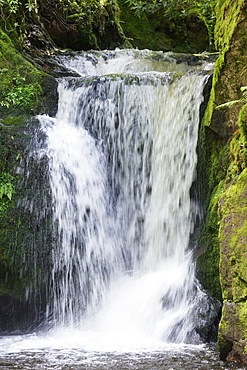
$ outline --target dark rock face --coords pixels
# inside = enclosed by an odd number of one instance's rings
[[[50,264],[50,252],[52,245],[52,238],[50,226],[51,214],[51,205],[49,201],[49,188],[47,184],[46,160],[39,160],[30,154],[31,145],[42,143],[42,137],[38,136],[35,131],[37,124],[29,122],[31,129],[28,133],[28,124],[15,127],[8,127],[0,129],[0,143],[6,150],[8,154],[4,159],[8,161],[4,168],[13,178],[14,193],[12,199],[7,202],[5,208],[1,205],[0,250],[0,332],[24,332],[29,331],[40,323],[45,311],[46,300],[47,274]]]
[[[216,342],[217,338],[217,331],[220,318],[221,314],[221,305],[219,301],[215,301],[210,297],[206,295],[202,297],[195,314],[196,319],[195,323],[196,323],[195,329],[198,334],[203,342],[208,343],[212,342]]]
[[[30,332],[33,315],[30,311],[27,304],[22,302],[7,295],[2,295],[0,298],[0,334],[9,333],[16,334],[25,332],[28,330]]]

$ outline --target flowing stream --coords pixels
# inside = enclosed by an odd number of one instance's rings
[[[34,154],[48,161],[53,220],[52,268],[47,289],[49,297],[46,312],[46,330],[40,333],[20,336],[4,337],[0,338],[0,369],[118,369],[228,369],[242,367],[221,363],[213,346],[204,345],[197,329],[204,325],[202,307],[208,304],[207,313],[213,310],[195,277],[192,238],[196,221],[200,218],[200,207],[191,196],[191,187],[196,178],[198,128],[204,87],[208,80],[211,63],[201,60],[192,64],[169,53],[154,53],[149,51],[125,50],[126,51],[80,53],[58,57],[58,62],[78,75],[59,80],[59,103],[56,117],[38,116],[40,128],[45,138],[43,147]]]

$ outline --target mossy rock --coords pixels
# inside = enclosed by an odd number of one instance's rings
[[[200,237],[198,241],[199,248],[204,252],[197,260],[197,275],[204,287],[210,294],[212,297],[220,302],[222,301],[219,270],[220,250],[218,235],[219,227],[218,202],[224,187],[224,183],[223,181],[215,188],[210,201],[207,212],[207,216],[203,227],[200,233]]]
[[[224,302],[222,316],[219,328],[218,343],[222,359],[246,362],[244,354],[246,337],[246,320],[245,309],[247,297],[246,273],[247,211],[246,186],[247,182],[246,163],[246,109],[239,104],[221,110],[215,109],[218,105],[242,98],[241,86],[246,86],[247,82],[245,70],[247,61],[245,47],[247,39],[246,33],[247,17],[244,0],[229,1],[223,0],[217,2],[216,8],[217,20],[215,31],[216,48],[220,50],[220,55],[216,63],[209,103],[205,113],[203,123],[206,127],[206,158],[205,165],[208,190],[211,194],[204,227],[202,233],[200,242],[206,245],[207,251],[199,258],[198,263],[199,274],[207,289],[215,296],[214,283],[219,270],[222,293]],[[214,271],[207,271],[207,266],[213,260]],[[218,185],[222,179],[222,186]],[[211,135],[207,134],[211,131]]]
[[[220,212],[221,216],[220,231],[221,255],[221,283],[223,291],[223,298],[237,302],[247,298],[247,253],[246,249],[247,241],[247,170],[245,169],[238,178],[235,184],[230,185],[220,200]]]
[[[209,103],[204,118],[204,124],[209,126],[219,135],[226,140],[230,138],[238,127],[237,125],[239,112],[241,105],[235,105],[230,108],[226,108],[219,111],[215,109],[218,105],[234,100],[240,99],[242,95],[240,88],[247,85],[247,76],[246,72],[247,59],[246,52],[247,36],[245,31],[247,26],[247,14],[245,8],[245,0],[237,0],[233,2],[230,0],[217,1],[216,10],[217,20],[215,28],[215,39],[216,49],[220,51],[220,55],[215,65],[215,70],[213,78],[213,84]]]
[[[224,301],[223,312],[219,328],[220,336],[219,346],[221,353],[221,357],[225,358],[225,344],[230,342],[233,346],[235,342],[243,341],[247,341],[247,253],[246,249],[247,241],[247,169],[245,169],[238,177],[235,181],[228,186],[220,200],[220,215],[221,217],[219,235],[220,241],[220,256],[221,254],[220,268],[222,292]]]
[[[222,318],[219,326],[218,341],[218,345],[220,352],[220,356],[222,360],[247,363],[247,338],[246,331],[247,309],[247,302],[240,303],[236,303],[232,302],[224,301],[222,313]]]
[[[222,302],[222,298],[220,282],[220,274],[219,269],[220,257],[219,226],[220,216],[218,211],[219,205],[219,200],[224,192],[227,173],[228,168],[231,162],[229,145],[222,138],[209,128],[201,125],[199,136],[198,157],[197,176],[199,184],[199,192],[203,208],[205,209],[205,216],[203,224],[200,229],[199,236],[197,242],[197,249],[196,254],[200,256],[197,259],[197,276],[203,286],[212,297],[217,301]]]

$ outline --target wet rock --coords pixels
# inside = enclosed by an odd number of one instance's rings
[[[234,362],[239,362],[247,364],[247,355],[246,351],[247,345],[247,341],[245,340],[240,340],[242,341],[234,342],[232,348],[230,352],[227,356],[227,361]]]
[[[29,321],[28,313],[26,305],[22,303],[22,302],[7,295],[2,295],[0,298],[0,334],[9,333],[14,333],[16,334],[27,330],[30,324]]]

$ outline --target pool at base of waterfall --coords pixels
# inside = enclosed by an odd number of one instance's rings
[[[136,343],[136,338],[129,338],[116,335],[114,336],[103,333],[82,332],[70,331],[68,329],[51,334],[39,335],[34,334],[18,336],[8,336],[0,338],[0,369],[12,370],[14,369],[37,370],[39,369],[80,370],[88,369],[107,370],[183,370],[188,369],[199,370],[213,370],[244,369],[247,367],[243,364],[228,363],[220,361],[218,353],[213,345],[203,345],[170,344],[155,341],[151,342],[140,337],[140,341]]]

